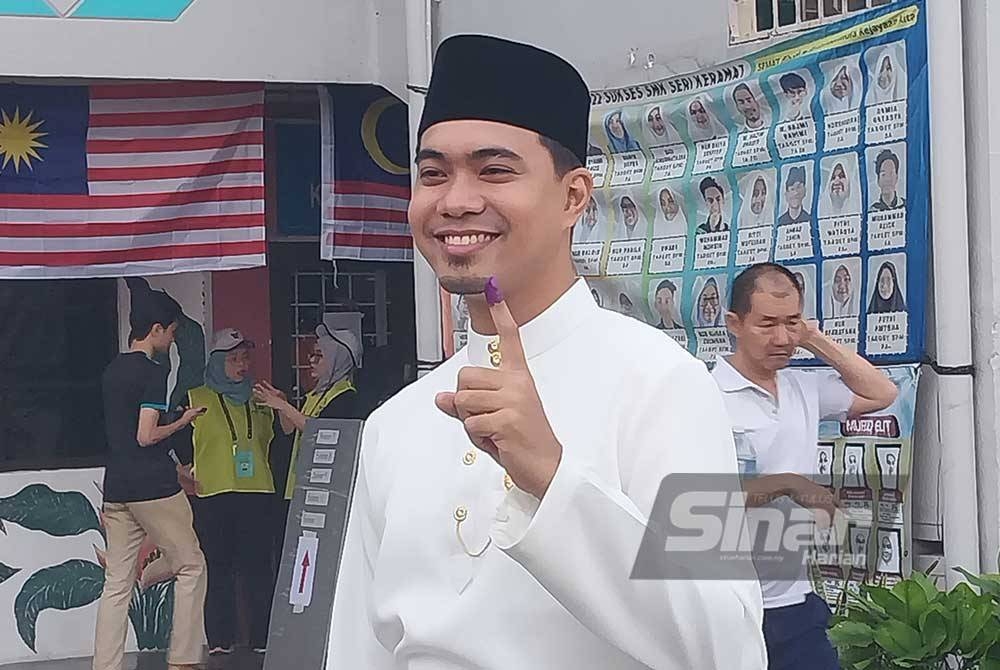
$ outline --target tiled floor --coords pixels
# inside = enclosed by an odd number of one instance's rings
[[[230,656],[211,657],[205,667],[209,670],[261,670],[263,666],[263,656],[239,651]],[[3,670],[91,670],[91,659],[74,659],[72,660],[15,664],[2,666]],[[166,670],[166,663],[164,655],[160,654],[147,653],[128,657],[126,664],[126,670]]]

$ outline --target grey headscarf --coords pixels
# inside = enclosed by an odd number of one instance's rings
[[[324,359],[324,374],[317,380],[316,393],[324,393],[338,382],[350,376],[355,369],[361,366],[363,350],[362,345],[353,332],[349,330],[338,330],[330,331],[323,323],[316,328],[317,343],[323,353]]]

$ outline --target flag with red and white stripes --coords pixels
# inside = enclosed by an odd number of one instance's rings
[[[55,278],[149,275],[255,267],[265,264],[263,85],[200,82],[106,85],[85,87],[0,85],[0,278]]]
[[[413,245],[407,218],[410,190],[407,106],[381,87],[373,85],[338,85],[321,86],[321,103],[323,202],[321,258],[328,260],[343,259],[413,261]]]

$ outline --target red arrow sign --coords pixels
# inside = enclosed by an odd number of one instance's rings
[[[300,594],[304,592],[306,582],[306,578],[310,564],[309,554],[307,550],[304,556],[301,564],[302,570],[298,591]]]

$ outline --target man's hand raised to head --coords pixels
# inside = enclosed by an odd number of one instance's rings
[[[440,393],[436,398],[437,408],[462,422],[473,444],[496,460],[507,472],[517,487],[541,500],[555,475],[562,456],[562,449],[546,417],[528,366],[517,325],[493,278],[487,284],[486,296],[499,339],[501,361],[498,369],[466,367],[459,372],[457,391]]]

